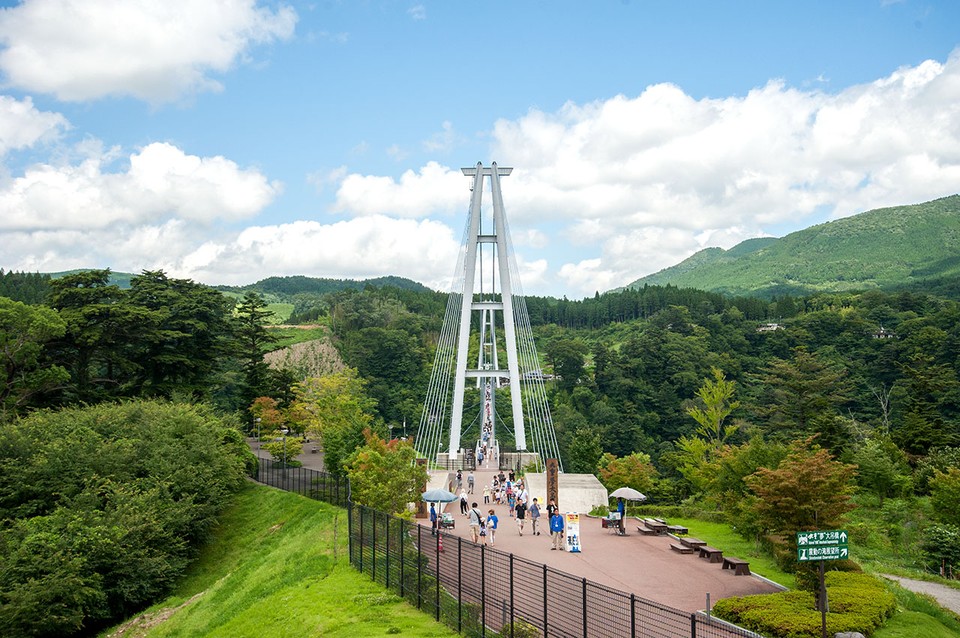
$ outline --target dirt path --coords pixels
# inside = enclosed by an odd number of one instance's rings
[[[912,579],[891,575],[881,574],[882,577],[895,581],[903,587],[913,592],[930,595],[943,607],[950,610],[960,616],[960,590],[938,583]]]

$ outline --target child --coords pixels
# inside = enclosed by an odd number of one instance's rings
[[[507,494],[507,500],[509,508],[509,516],[512,517],[514,516],[514,511],[516,504],[515,497],[513,491],[508,489]]]

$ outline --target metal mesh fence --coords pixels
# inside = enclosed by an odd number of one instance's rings
[[[533,636],[564,638],[607,638],[611,636],[654,638],[763,638],[753,633],[703,614],[677,610],[493,548],[450,535],[432,534],[430,528],[350,502],[348,481],[307,468],[289,468],[262,458],[256,479],[260,482],[348,508],[349,561],[356,569],[466,637],[526,638]]]

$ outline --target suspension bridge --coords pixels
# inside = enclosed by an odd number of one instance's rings
[[[451,287],[415,444],[419,456],[438,466],[448,468],[478,465],[497,468],[510,455],[510,467],[519,464],[541,472],[546,459],[560,459],[542,372],[521,287],[499,180],[510,175],[513,168],[477,165],[461,171],[471,179],[469,213]],[[497,407],[506,402],[510,408],[501,412]]]

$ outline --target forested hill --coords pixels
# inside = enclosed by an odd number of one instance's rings
[[[221,290],[242,292],[253,291],[263,294],[292,295],[303,293],[328,293],[343,290],[362,290],[369,286],[378,287],[388,287],[421,292],[430,292],[429,288],[412,280],[396,276],[387,276],[363,280],[338,279],[301,276],[272,276],[249,285],[236,287],[232,286],[216,286]]]
[[[676,265],[630,283],[628,288],[668,284],[736,295],[774,296],[875,289],[892,290],[923,287],[955,298],[960,292],[955,282],[960,272],[960,194],[921,204],[873,210],[792,233],[780,239],[766,238],[748,240],[726,251],[718,248],[705,249]]]

